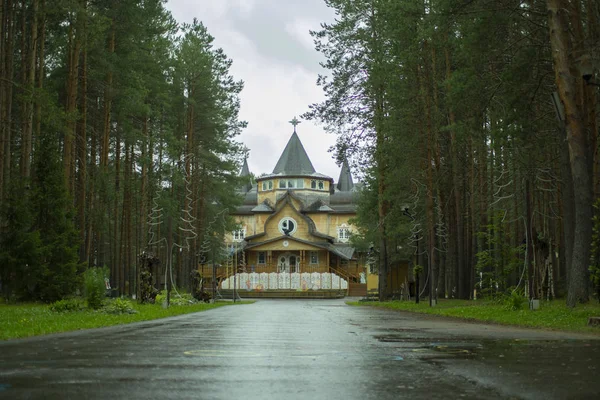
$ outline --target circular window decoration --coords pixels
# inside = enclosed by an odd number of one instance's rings
[[[279,222],[278,228],[281,233],[285,235],[289,236],[296,232],[297,228],[297,224],[295,220],[289,217],[283,217]]]

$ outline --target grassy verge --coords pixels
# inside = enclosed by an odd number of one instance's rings
[[[380,302],[347,302],[351,305],[369,306],[444,316],[509,325],[538,328],[600,334],[600,329],[587,326],[588,318],[592,316],[600,316],[600,307],[599,303],[579,305],[572,310],[566,307],[563,300],[541,302],[539,310],[532,311],[525,309],[513,311],[505,309],[503,305],[482,301],[458,300],[440,300],[436,307],[430,308],[428,302],[426,298],[420,304],[404,301]]]
[[[201,303],[179,306],[173,305],[165,310],[160,304],[144,305],[132,303],[133,307],[139,313],[131,314],[108,314],[103,312],[87,310],[82,311],[58,313],[50,310],[48,305],[36,304],[22,304],[14,305],[0,304],[0,340],[4,340],[77,330],[110,326],[163,318],[189,313],[197,312],[234,304],[231,302],[219,302],[212,304]],[[253,302],[245,301],[236,304],[248,304]]]

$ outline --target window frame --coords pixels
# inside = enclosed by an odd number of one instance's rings
[[[319,265],[319,252],[317,251],[310,251],[309,254],[309,264],[312,265]],[[316,262],[313,262],[313,255],[316,259]]]
[[[232,236],[233,242],[240,242],[244,240],[245,238],[246,232],[246,228],[240,228],[242,229],[235,230],[232,232]]]
[[[267,253],[266,251],[261,251],[257,252],[257,265],[266,265]],[[262,263],[261,260],[261,254],[263,256]]]
[[[351,235],[351,231],[349,226],[345,224],[343,224],[337,227],[337,234],[338,242],[347,243],[350,239]]]

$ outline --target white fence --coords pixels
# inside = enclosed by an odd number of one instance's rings
[[[316,272],[310,273],[257,273],[238,273],[235,277],[235,288],[241,290],[258,290],[272,290],[276,289],[301,290],[340,289],[348,289],[348,284],[346,280],[333,273],[320,273]],[[234,289],[234,275],[222,281],[221,286],[222,289]]]

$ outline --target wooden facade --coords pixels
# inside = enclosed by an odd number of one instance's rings
[[[238,191],[244,200],[234,213],[239,229],[227,236],[226,240],[237,255],[233,268],[217,267],[217,277],[228,277],[235,273],[332,273],[348,283],[366,286],[366,269],[364,263],[364,256],[352,248],[349,239],[354,229],[349,221],[356,215],[356,200],[358,192],[358,185],[353,184],[348,163],[344,161],[337,184],[331,177],[315,172],[295,130],[272,173],[257,178],[255,182],[249,182]],[[245,162],[240,176],[251,176]],[[212,274],[212,267],[202,266],[205,276]]]

